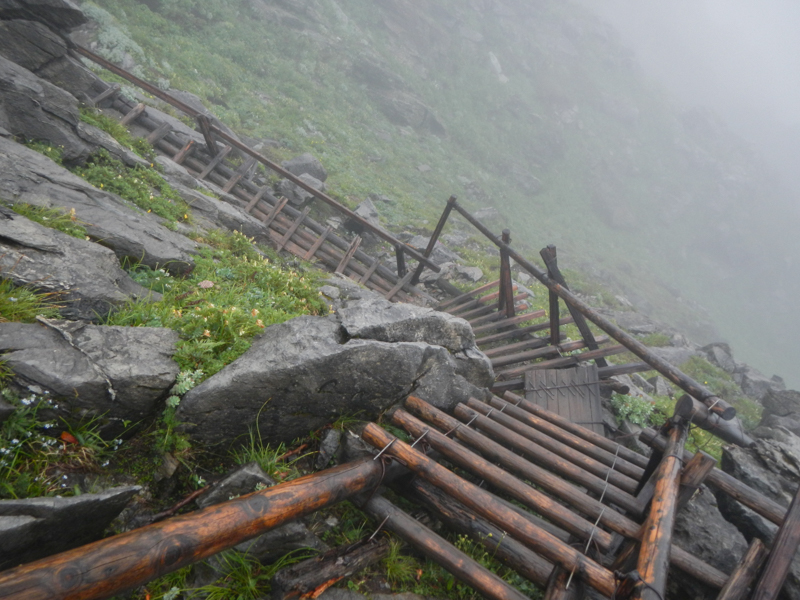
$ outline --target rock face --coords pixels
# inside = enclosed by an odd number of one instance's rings
[[[309,201],[315,197],[312,194],[293,183],[287,179],[283,179],[276,185],[276,192],[280,195],[284,196],[294,205],[301,205]],[[326,186],[322,181],[307,173],[300,174],[298,178],[314,189],[324,192],[326,191]]]
[[[175,274],[183,274],[191,271],[194,265],[191,255],[198,245],[185,237],[162,226],[158,218],[129,205],[119,197],[94,187],[42,155],[10,140],[0,137],[0,197],[13,204],[26,203],[40,206],[61,208],[68,211],[74,208],[77,216],[85,225],[89,237],[112,249],[118,257],[141,262],[152,268],[164,268]]]
[[[297,176],[308,174],[321,182],[325,182],[328,176],[327,172],[319,160],[309,153],[304,153],[298,157],[282,162],[282,166],[291,173]]]
[[[301,317],[268,328],[245,355],[185,395],[177,414],[194,438],[211,445],[228,444],[244,441],[250,428],[257,428],[263,440],[273,443],[292,440],[343,415],[355,415],[372,420],[388,407],[412,393],[445,410],[471,396],[482,395],[482,388],[491,384],[493,377],[489,360],[475,348],[469,325],[460,319],[416,307],[393,305],[372,293],[360,291],[357,298],[344,302],[337,314],[329,317]]]
[[[30,19],[39,21],[48,25],[57,30],[69,30],[87,22],[87,18],[77,6],[68,0],[0,0],[0,19],[6,20],[17,19]]]
[[[47,418],[59,417],[71,422],[99,418],[105,434],[112,436],[124,429],[121,421],[139,422],[151,414],[172,385],[179,371],[178,365],[172,360],[178,336],[176,332],[163,328],[142,328],[88,325],[83,323],[66,321],[47,321],[47,324],[0,323],[0,353],[14,373],[14,386],[48,397],[52,408],[42,407],[53,415],[42,414]]]
[[[83,545],[100,538],[106,528],[140,490],[139,486],[125,486],[111,489],[98,494],[86,494],[70,498],[52,497],[0,501],[0,571],[9,568]]]
[[[92,321],[111,312],[114,308],[132,299],[149,297],[155,299],[160,297],[134,282],[120,267],[117,259],[112,251],[95,243],[74,238],[58,231],[44,227],[0,206],[0,276],[9,279],[17,285],[26,285],[55,294],[55,299],[65,307],[60,311],[67,318]]]

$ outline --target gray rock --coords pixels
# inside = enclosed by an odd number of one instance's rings
[[[7,402],[0,396],[0,426],[14,413],[15,407]]]
[[[36,21],[18,20],[11,21],[0,21],[0,55],[30,71],[35,71],[40,67],[66,54],[67,48],[65,41],[46,26]]]
[[[647,394],[651,394],[655,393],[655,386],[651,384],[648,380],[645,380],[642,376],[637,373],[631,375],[631,379],[635,385]]]
[[[331,422],[340,416],[358,414],[363,419],[372,419],[388,407],[414,392],[444,410],[482,391],[458,375],[456,361],[445,348],[418,342],[393,343],[359,339],[347,339],[344,328],[333,318],[301,317],[268,328],[243,356],[186,394],[178,409],[178,416],[193,437],[211,445],[239,443],[250,429],[257,429],[262,439],[269,443],[288,441]]]
[[[438,240],[429,258],[433,263],[438,265],[449,262],[461,262],[462,258],[456,253],[450,250],[440,242]],[[419,235],[409,239],[408,244],[421,251],[425,250],[429,242],[429,238]]]
[[[68,0],[0,0],[0,19],[6,20],[17,19],[33,19],[48,25],[57,31],[71,29],[86,23],[88,19],[76,5]]]
[[[688,505],[678,513],[673,533],[673,540],[676,545],[724,572],[730,573],[735,567],[747,548],[747,543],[744,537],[735,526],[728,522],[719,511],[715,496],[703,485]],[[670,572],[670,589],[673,597],[702,597],[707,590],[690,577],[686,577],[676,570]]]
[[[74,238],[56,230],[44,227],[0,206],[0,277],[9,279],[16,285],[24,285],[53,294],[63,307],[59,310],[64,317],[73,319],[94,320],[107,314],[130,300],[140,298],[160,298],[160,294],[154,294],[136,283],[121,269],[117,258],[111,250],[92,242]]]
[[[347,335],[351,338],[367,339],[393,343],[400,342],[423,342],[444,347],[453,352],[459,352],[475,346],[475,340],[472,329],[467,321],[449,314],[409,304],[393,303],[378,295],[374,294],[359,302],[338,310],[337,315]]]
[[[198,507],[203,508],[227,501],[233,498],[251,493],[256,490],[258,486],[269,487],[275,485],[275,481],[264,472],[257,463],[251,462],[235,469],[213,485],[209,490],[199,497],[196,501]]]
[[[283,167],[291,173],[297,176],[308,174],[321,182],[327,181],[328,174],[319,160],[310,153],[305,153],[301,155],[281,163]]]
[[[381,226],[379,213],[372,200],[366,199],[357,206],[354,212],[359,216],[375,227],[381,228]]]
[[[476,282],[480,281],[483,277],[483,271],[477,267],[473,267],[457,265],[455,268],[455,272],[462,278],[472,282]]]
[[[121,430],[121,420],[137,422],[152,414],[159,400],[165,396],[180,370],[172,358],[179,335],[170,329],[87,325],[79,322],[61,321],[47,321],[47,326],[40,324],[0,323],[0,350],[9,368],[13,371],[15,385],[48,396],[52,408],[42,407],[42,416],[48,418],[58,417],[74,422],[96,417],[111,435]]]
[[[3,57],[0,58],[0,125],[15,135],[32,140],[42,140],[63,148],[63,157],[66,162],[82,163],[88,156],[91,149],[75,132],[80,120],[76,99],[72,95],[50,83],[41,79],[26,69]]]
[[[716,343],[705,346],[701,350],[707,353],[710,362],[729,373],[734,373],[736,370],[736,364],[731,354],[730,348],[728,344],[720,343]]]
[[[613,311],[610,315],[617,323],[621,327],[631,333],[641,335],[646,335],[654,333],[660,330],[660,326],[645,315],[634,311]]]
[[[653,393],[658,396],[665,396],[672,397],[674,394],[674,389],[668,381],[659,375],[646,380],[652,385],[654,389]]]
[[[315,467],[318,469],[323,469],[327,467],[339,449],[342,435],[341,431],[332,428],[326,431],[321,441],[319,452],[315,461]]]
[[[396,90],[372,90],[369,95],[377,105],[380,111],[395,125],[410,127],[420,130],[425,130],[438,136],[446,136],[446,129],[430,107],[426,105],[416,96],[407,92]]]
[[[174,274],[185,274],[195,267],[191,255],[199,246],[187,238],[162,226],[158,217],[133,207],[117,196],[96,188],[39,153],[5,138],[0,138],[0,197],[13,204],[25,203],[68,210],[75,209],[77,217],[84,223],[89,236],[112,249],[120,259],[124,258],[143,263],[152,268],[162,267]]]
[[[106,528],[140,490],[139,485],[113,488],[98,494],[85,494],[68,498],[48,497],[0,501],[0,571],[80,546],[100,538]]]
[[[693,356],[698,355],[698,352],[690,348],[680,347],[660,347],[651,349],[655,355],[675,366],[679,366],[685,363]]]
[[[193,190],[197,188],[198,184],[197,179],[188,172],[185,167],[176,163],[166,156],[157,156],[154,161],[159,164],[163,170],[163,177],[172,185],[178,184]]]
[[[315,198],[311,193],[301,188],[287,179],[283,179],[276,185],[276,193],[285,197],[294,205],[301,205]],[[298,177],[305,183],[316,190],[326,192],[326,187],[324,183],[311,175],[307,174],[303,174]]]
[[[758,369],[745,365],[734,373],[734,379],[739,385],[746,396],[760,402],[764,399],[767,394],[772,390],[779,391],[782,386],[774,380],[765,376]]]
[[[86,103],[94,95],[103,91],[108,84],[104,82],[96,75],[77,60],[68,55],[64,55],[45,64],[36,70],[36,74],[43,79],[69,92],[79,100]]]
[[[790,430],[796,435],[800,436],[800,392],[792,390],[780,391],[769,389],[761,401],[764,408],[761,425],[769,427],[782,426]]]

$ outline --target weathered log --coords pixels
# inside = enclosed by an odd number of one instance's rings
[[[562,353],[586,348],[586,344],[583,340],[570,342],[555,346],[551,345],[546,347],[534,349],[507,356],[502,356],[492,360],[492,365],[494,369],[513,364],[551,356],[558,356]],[[603,343],[607,342],[609,338],[606,335],[598,342]]]
[[[552,453],[607,481],[612,485],[633,495],[639,482],[615,469],[616,465],[607,465],[527,424],[508,415],[503,412],[473,398],[470,398],[467,403],[468,407],[479,412],[510,430],[520,435]]]
[[[688,429],[682,424],[676,422],[671,429],[666,450],[660,466],[655,475],[655,488],[649,514],[643,527],[641,543],[637,566],[643,585],[637,588],[637,596],[643,600],[663,600],[665,595],[672,537],[678,497],[683,448]]]
[[[278,571],[271,580],[271,596],[273,600],[288,600],[294,598],[307,597],[323,586],[330,585],[354,574],[382,560],[389,552],[390,546],[386,539],[361,540],[361,541],[344,547],[334,548],[323,554],[306,560]]]
[[[429,258],[440,236],[452,210],[453,203],[457,202],[454,195],[449,198],[431,237],[423,254],[426,258]],[[415,286],[419,281],[419,279],[426,265],[420,263],[415,271],[410,283]]]
[[[750,589],[757,576],[763,562],[766,557],[767,551],[763,542],[759,538],[754,538],[739,563],[722,589],[717,597],[717,600],[745,600]]]
[[[434,430],[403,410],[397,410],[392,417],[393,424],[400,426],[416,438],[427,432],[425,440],[452,463],[471,472],[529,508],[535,511],[580,539],[586,540],[592,537],[605,552],[611,544],[611,535],[601,530],[596,530],[593,523],[577,515],[554,500],[505,471]]]
[[[418,398],[409,396],[404,405],[411,412],[443,431],[452,432],[453,436],[463,443],[475,449],[485,458],[499,464],[521,478],[529,481],[591,518],[599,521],[601,525],[628,538],[636,538],[640,531],[639,524],[613,510],[609,510],[601,503],[570,483],[515,454],[477,431],[466,427],[462,423]],[[676,546],[672,546],[671,560],[676,567],[703,582],[718,589],[722,587],[727,579],[727,575]]]
[[[418,501],[449,527],[470,537],[483,545],[491,555],[537,585],[545,586],[554,566],[550,562],[542,558],[509,535],[467,509],[461,504],[434,486],[415,477],[401,492],[413,492],[412,499]]]
[[[483,351],[486,356],[491,359],[504,355],[516,352],[540,348],[549,344],[550,340],[546,338],[542,338],[534,336],[530,336],[530,339],[515,343],[488,349]]]
[[[546,314],[546,311],[542,310],[538,310],[518,315],[512,318],[499,318],[497,322],[490,323],[473,327],[476,337],[480,334],[486,332],[513,326],[535,319],[540,318]]]
[[[363,431],[362,437],[366,442],[403,462],[408,468],[427,481],[435,485],[487,520],[509,532],[517,539],[536,552],[569,570],[576,569],[576,575],[600,592],[610,596],[615,588],[614,574],[550,534],[535,526],[529,521],[495,501],[489,493],[464,480],[410,447],[376,425],[369,423]]]
[[[523,327],[516,328],[512,330],[488,335],[481,337],[476,334],[476,344],[483,346],[508,339],[514,339],[522,337],[535,332],[547,330],[550,326],[549,322],[545,322]],[[572,323],[571,317],[560,319],[559,324],[566,325]]]
[[[706,483],[726,493],[761,516],[778,525],[782,524],[787,509],[719,469],[715,467],[707,478]],[[666,439],[656,431],[648,428],[640,433],[639,439],[646,444],[661,452],[666,446]],[[694,456],[691,452],[684,451],[683,459],[686,463]]]
[[[474,328],[478,328],[486,324],[493,324],[498,323],[504,326],[509,326],[508,321],[516,317],[507,317],[505,311],[501,312],[497,312],[494,307],[485,307],[471,312],[473,316],[467,316],[459,315],[470,323]],[[514,304],[528,298],[528,293],[523,293],[512,296]],[[519,305],[519,310],[523,310],[528,307],[524,305]]]
[[[510,262],[508,254],[501,250],[500,255],[500,293],[498,305],[498,312],[504,313],[506,318],[513,318],[515,315],[515,303],[513,299],[512,282]],[[507,228],[502,231],[502,239],[505,244],[509,244],[511,240],[510,232]]]
[[[700,451],[693,456],[683,469],[680,480],[680,486],[677,503],[677,510],[679,511],[688,503],[699,488],[705,481],[716,465],[716,459],[704,452]]]
[[[589,429],[573,423],[564,417],[527,400],[523,397],[506,391],[503,398],[512,404],[558,426],[562,429],[571,433],[605,450],[621,457],[630,462],[643,468],[648,464],[648,458],[613,441]]]
[[[673,413],[678,415],[703,429],[708,431],[727,442],[744,447],[750,447],[755,444],[754,440],[745,434],[741,421],[737,418],[726,420],[721,419],[719,415],[709,410],[707,406],[688,395],[683,395],[677,402]]]
[[[510,257],[550,290],[557,294],[569,306],[577,310],[601,329],[676,385],[687,393],[700,399],[707,405],[714,405],[714,411],[722,415],[724,420],[735,416],[735,409],[717,397],[709,390],[656,354],[641,342],[601,315],[562,285],[552,279],[538,267],[526,259],[507,244],[505,244],[477,219],[456,202],[453,207],[458,212],[500,249],[507,251]]]
[[[361,507],[378,523],[383,523],[383,527],[399,536],[463,582],[469,585],[488,598],[496,600],[528,600],[526,596],[510,586],[496,575],[453,546],[445,540],[398,508],[381,496],[374,496]]]
[[[0,597],[6,600],[52,600],[56,599],[85,600],[107,598],[198,561],[259,535],[277,526],[375,487],[381,480],[382,469],[380,463],[367,458],[246,495],[196,512],[166,520],[2,572],[0,576]]]
[[[460,403],[456,408],[454,413],[456,417],[466,423],[472,421],[474,426],[495,441],[502,445],[522,453],[525,458],[586,488],[597,494],[604,494],[605,501],[620,506],[630,513],[638,515],[639,508],[635,498],[628,493],[612,485],[607,485],[604,479],[593,474],[544,448],[511,430]]]
[[[575,600],[585,597],[582,588],[581,582],[577,581],[571,581],[570,573],[561,567],[557,567],[552,572],[545,591],[544,600]]]
[[[790,567],[800,544],[800,489],[798,489],[790,505],[783,522],[776,535],[761,575],[750,600],[774,600],[782,588]]]
[[[643,468],[627,460],[618,454],[619,446],[616,454],[608,451],[576,435],[571,433],[548,421],[495,396],[487,403],[494,408],[501,409],[503,413],[577,450],[599,462],[609,466],[613,466],[614,470],[639,481],[643,474]]]
[[[436,310],[441,311],[448,311],[448,309],[459,305],[467,301],[474,300],[476,295],[493,288],[499,285],[499,279],[494,281],[493,281],[441,303],[436,306]]]

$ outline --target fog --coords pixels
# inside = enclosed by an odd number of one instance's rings
[[[795,190],[800,189],[800,34],[800,4],[795,0],[675,0],[669,3],[647,2],[639,0],[582,0],[619,31],[625,44],[633,49],[646,73],[667,88],[679,102],[689,105],[702,105],[713,109],[726,120],[731,128],[754,144]]]

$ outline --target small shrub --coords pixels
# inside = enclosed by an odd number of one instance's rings
[[[617,415],[620,419],[627,420],[642,427],[647,427],[651,424],[650,419],[654,409],[654,405],[647,400],[637,397],[619,394],[614,394],[611,398],[611,403]]]
[[[17,287],[8,279],[0,279],[0,322],[16,322],[33,323],[38,315],[50,318],[58,317],[60,307],[55,301],[56,295],[52,293],[38,293],[25,287]]]
[[[81,119],[88,124],[95,126],[109,134],[122,145],[130,149],[143,158],[153,162],[155,154],[153,147],[143,138],[133,136],[126,127],[119,122],[112,118],[107,116],[93,108],[81,108]]]
[[[80,239],[85,239],[87,232],[83,223],[78,219],[74,208],[68,211],[62,209],[42,207],[23,203],[13,205],[12,209],[17,213],[46,227],[58,230],[71,236]]]

